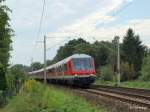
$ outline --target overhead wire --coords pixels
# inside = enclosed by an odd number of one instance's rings
[[[116,53],[118,52],[113,49],[107,46],[103,43],[101,42],[100,44],[106,48],[110,51],[114,53]],[[96,41],[97,41],[95,37],[91,37]]]
[[[31,56],[32,62],[33,60],[34,54],[37,44],[38,39],[39,39],[42,27],[44,16],[45,9],[46,1],[47,0],[43,0],[42,11],[40,19],[40,22],[37,34],[34,45],[33,50]]]
[[[116,11],[117,12],[113,12],[112,16],[115,16],[120,13],[128,7],[132,2],[130,2],[127,4],[122,8],[121,9]],[[118,53],[115,51],[113,50],[115,49],[110,48],[104,44],[102,42],[101,45],[102,45],[109,50],[114,53]],[[94,37],[91,37],[96,41],[98,40]],[[103,23],[100,25],[104,25],[104,21]]]
[[[124,5],[121,9],[116,11],[117,12],[113,12],[112,16],[116,16],[117,15],[123,11],[128,7],[130,6],[132,2],[128,2],[128,3]]]
[[[56,45],[60,45],[65,42],[69,40],[71,37],[67,37],[67,39],[63,40],[56,44],[46,49],[47,50],[53,49],[51,48],[58,46]]]
[[[36,36],[35,46],[34,46],[33,52],[32,52],[32,58],[33,58],[34,52],[37,44],[37,41],[39,37],[40,36],[41,30],[42,29],[42,23],[43,23],[44,13],[45,11],[46,0],[43,1],[43,8],[42,8],[42,14],[41,14],[41,18],[40,18],[40,25],[39,25],[39,28],[37,33],[37,36]],[[124,10],[126,8],[130,5],[131,2],[123,7],[123,8],[117,11],[115,13],[114,12],[112,16],[115,16]],[[54,47],[63,43],[63,42],[65,42],[66,40],[68,40],[68,39],[66,39],[57,44],[56,44],[46,50],[48,50],[52,49]],[[112,48],[108,48],[108,47],[106,47],[106,45],[102,44],[103,46],[105,46],[106,48],[109,49],[110,51],[115,52]],[[96,38],[95,37],[92,37],[93,39],[96,40]],[[104,24],[104,22],[102,24]],[[70,38],[69,39],[70,39]]]
[[[43,21],[44,15],[45,10],[46,0],[43,0],[43,5],[42,12],[40,20],[40,23],[37,35],[37,40],[39,38],[41,31]]]

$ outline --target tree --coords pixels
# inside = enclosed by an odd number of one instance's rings
[[[31,67],[32,71],[37,70],[43,68],[43,64],[42,64],[39,62],[35,62],[31,64]]]
[[[124,62],[122,63],[121,64],[121,81],[123,81],[132,80],[135,76],[133,75],[135,75],[134,71],[135,73],[133,66],[134,65],[129,65],[129,63],[128,62]]]
[[[0,65],[1,63],[0,72],[1,72],[0,75],[1,82],[0,83],[0,89],[5,89],[6,85],[7,84],[3,84],[6,83],[5,75],[7,70],[9,58],[10,56],[10,52],[9,52],[11,49],[11,41],[12,43],[11,37],[13,36],[13,32],[11,28],[10,29],[9,20],[10,22],[9,14],[7,14],[11,11],[10,10],[6,5],[2,5],[2,4],[4,1],[5,0],[0,0]]]
[[[112,81],[113,80],[114,72],[113,73],[111,65],[107,65],[100,67],[98,70],[98,75],[97,75],[99,79],[103,80],[104,81]]]
[[[65,45],[60,47],[60,48],[57,52],[57,54],[54,59],[53,62],[57,62],[73,54],[78,53],[82,54],[83,53],[91,55],[94,58],[96,67],[97,69],[99,66],[103,66],[107,64],[108,64],[109,60],[110,62],[109,55],[110,57],[110,52],[108,48],[111,48],[112,47],[112,43],[111,42],[103,41],[100,42],[96,41],[95,43],[91,44],[80,38],[76,40],[76,39],[70,41],[66,44]]]
[[[149,55],[145,57],[144,60],[142,67],[141,74],[140,80],[141,79],[144,81],[150,81],[150,55]]]
[[[74,48],[74,53],[81,54],[87,54],[92,56],[94,51],[93,50],[92,46],[88,43],[79,43],[81,44],[77,44]]]
[[[4,68],[2,64],[0,62],[0,90],[5,90],[6,86],[7,87],[5,73]]]
[[[130,67],[132,64],[135,72],[135,76],[134,74],[135,77],[132,79],[134,79],[138,78],[139,74],[139,72],[141,69],[144,56],[145,48],[142,44],[141,40],[140,39],[139,35],[135,35],[135,34],[131,28],[129,28],[125,36],[124,37],[122,46],[123,56],[124,61],[129,63]]]
[[[144,52],[145,56],[145,57],[150,55],[150,48],[146,46],[145,47],[145,54]]]
[[[103,66],[107,64],[108,64],[109,60],[109,58],[110,52],[108,48],[110,48],[111,43],[109,42],[105,42],[103,41],[99,42],[97,41],[93,44],[92,44],[94,52],[93,58],[94,56],[96,68],[101,67],[99,66]]]
[[[15,65],[10,68],[9,69],[6,76],[7,78],[8,86],[10,90],[16,93],[16,91],[17,93],[19,89],[24,82],[28,77],[27,78],[27,73],[25,71],[24,66],[20,64],[17,64]]]
[[[20,64],[16,64],[12,66],[11,69],[14,68],[16,68],[24,72],[26,72],[26,73],[31,71],[30,67],[28,66],[27,66]]]
[[[57,62],[73,54],[75,50],[75,46],[79,44],[85,44],[89,42],[87,42],[81,38],[78,39],[74,39],[68,42],[68,43],[63,46],[61,46],[57,52],[57,55],[55,56],[53,61],[56,62]]]
[[[46,65],[48,66],[53,64],[53,61],[51,60],[46,60]]]

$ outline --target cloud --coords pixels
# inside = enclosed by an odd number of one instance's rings
[[[118,36],[123,37],[125,35],[128,28],[132,28],[135,32],[136,34],[140,35],[141,39],[145,42],[149,40],[148,38],[150,37],[150,33],[148,29],[150,29],[150,17],[149,19],[145,19],[133,20],[130,21],[125,24],[118,24],[110,27],[100,28],[96,30],[91,34],[95,37],[96,37],[96,39],[100,40],[104,40],[104,38],[107,40],[112,40],[115,35],[120,35]]]
[[[129,0],[107,0],[110,2],[106,2],[102,1],[105,2],[102,4],[104,4],[102,8],[95,10],[97,11],[92,12],[86,16],[85,16],[74,21],[75,22],[69,25],[64,26],[60,28],[55,32],[52,32],[47,35],[50,36],[77,36],[81,37],[80,36],[84,37],[91,36],[97,36],[98,34],[99,33],[95,33],[99,30],[101,30],[101,32],[104,32],[104,33],[101,34],[105,34],[105,29],[101,28],[102,29],[98,29],[97,26],[109,23],[115,20],[116,18],[111,15],[110,13],[116,12],[118,10],[125,4],[129,2]]]
[[[134,33],[140,35],[141,39],[143,40],[145,44],[150,45],[148,44],[150,41],[149,42],[150,35],[150,31],[149,33],[150,25],[150,18],[147,19],[141,19],[131,20],[124,24],[118,24],[111,26],[101,27],[96,29],[95,27],[95,29],[90,27],[90,29],[85,31],[84,30],[84,29],[79,30],[81,36],[85,37],[85,39],[87,39],[91,37],[95,37],[96,39],[101,41],[102,40],[112,40],[115,35],[117,35],[121,37],[122,37],[127,33],[125,32],[129,29],[127,28],[131,28],[136,32]],[[71,35],[71,32],[70,34],[68,33],[52,33],[54,37],[57,36],[55,37],[59,36],[63,36],[61,37],[68,35],[68,36]],[[77,33],[72,33],[72,37],[73,36],[80,36],[76,34]],[[80,31],[84,31],[82,34]],[[92,29],[92,33],[91,31]]]
[[[149,18],[137,19],[130,20],[124,21],[127,23],[122,24],[119,22],[117,17],[112,15],[117,13],[124,8],[127,4],[132,3],[132,0],[78,0],[78,2],[71,0],[47,0],[46,3],[44,20],[42,29],[41,34],[39,40],[43,40],[43,35],[47,33],[47,36],[57,37],[76,37],[74,38],[82,37],[88,41],[93,42],[92,36],[99,40],[112,40],[115,35],[123,36],[126,32],[129,27],[133,28],[141,37],[145,44],[150,43],[148,39],[150,35],[148,29],[150,29],[150,22]],[[8,0],[7,2],[13,11],[11,17],[12,21],[11,22],[17,36],[14,40],[13,48],[14,48],[12,61],[16,63],[25,63],[30,64],[26,60],[30,58],[33,51],[33,43],[35,42],[36,34],[38,30],[38,27],[41,14],[43,0],[35,1],[37,0],[23,0],[25,1],[17,0]],[[51,54],[47,56],[52,59],[55,55],[60,44],[58,43],[62,42],[61,45],[68,41],[61,42],[67,38],[57,38],[55,39],[47,39],[48,48],[59,44],[48,52]],[[36,47],[35,53],[37,61],[42,60],[43,56],[43,45],[41,44]],[[114,25],[109,25],[112,24]]]
[[[86,17],[82,19],[77,20],[75,23],[69,26],[66,26],[58,30],[65,32],[74,32],[83,33],[81,32],[85,33],[89,33],[96,29],[95,26],[96,28],[97,23],[102,23],[104,20],[105,22],[112,21],[114,18],[113,17],[105,15],[106,14],[100,13],[99,11],[94,13],[93,13],[87,17]]]

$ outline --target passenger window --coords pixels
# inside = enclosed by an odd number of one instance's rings
[[[67,71],[67,66],[68,65],[64,64],[64,71]]]

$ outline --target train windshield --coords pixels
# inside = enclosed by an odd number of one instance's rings
[[[92,59],[90,58],[74,58],[73,61],[73,66],[74,70],[93,70],[94,69]]]

